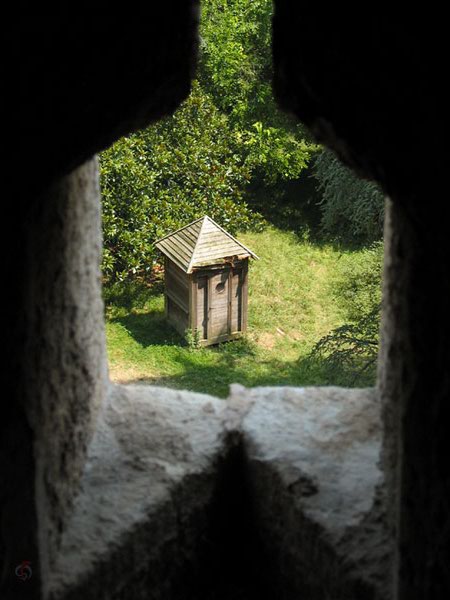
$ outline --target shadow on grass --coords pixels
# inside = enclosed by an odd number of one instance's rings
[[[120,282],[109,284],[103,287],[103,296],[106,312],[117,311],[123,309],[128,311],[134,308],[142,308],[149,299],[153,297],[158,296],[164,292],[164,280],[160,278],[148,283],[144,281]]]
[[[177,374],[153,378],[144,377],[127,383],[136,383],[163,386],[174,389],[182,389],[224,397],[228,396],[230,383],[238,383],[247,387],[266,386],[297,386],[337,385],[350,387],[374,385],[372,374],[367,373],[364,381],[354,379],[354,371],[348,368],[330,367],[325,362],[309,357],[293,361],[285,361],[279,356],[269,357],[260,353],[260,349],[251,341],[246,338],[206,348],[195,349],[189,348],[183,338],[166,323],[163,311],[156,311],[140,314],[131,314],[113,319],[124,327],[138,344],[145,348],[153,347],[156,355],[170,361],[171,368]]]
[[[364,382],[354,382],[353,373],[342,369],[338,374],[335,370],[331,375],[325,365],[313,364],[308,359],[298,362],[288,363],[277,360],[250,362],[246,365],[239,363],[226,353],[221,352],[220,359],[214,364],[203,364],[187,354],[179,354],[176,359],[179,366],[182,366],[182,373],[172,376],[153,378],[142,378],[128,382],[166,387],[173,389],[181,389],[226,398],[229,393],[229,386],[235,382],[246,387],[266,386],[271,387],[292,386],[297,387],[335,385],[345,387],[371,387],[375,382],[369,378]],[[210,352],[215,350],[208,349],[203,351]]]
[[[254,183],[247,192],[246,201],[250,207],[259,213],[271,224],[283,231],[293,232],[302,240],[307,239],[317,247],[330,246],[339,251],[357,251],[372,245],[375,240],[356,240],[349,236],[345,237],[341,235],[333,236],[324,232],[322,225],[321,194],[317,190],[317,181],[308,169],[301,173],[299,179],[280,182],[273,186],[269,186],[261,182]]]
[[[180,334],[168,324],[165,318],[164,312],[160,310],[153,310],[146,313],[130,313],[124,316],[119,316],[111,319],[111,323],[118,323],[124,327],[135,341],[144,348],[151,346],[187,346],[186,342]]]
[[[271,224],[283,231],[294,231],[301,239],[307,234],[314,243],[323,243],[320,229],[321,217],[322,217],[319,205],[319,199],[313,179],[306,171],[299,179],[280,183],[275,186],[255,183],[249,190],[246,199],[249,206],[261,214]]]

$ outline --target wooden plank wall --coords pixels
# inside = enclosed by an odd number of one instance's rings
[[[189,313],[190,305],[190,279],[189,275],[185,273],[169,259],[166,258],[165,265],[165,296],[166,316],[180,334],[184,335],[185,331],[190,325]]]
[[[195,327],[200,333],[201,339],[207,339],[208,335],[208,276],[199,276],[195,278],[196,283],[194,286],[197,301],[196,306],[196,322]]]
[[[239,337],[241,332],[245,331],[247,326],[248,270],[248,260],[244,260],[235,267],[228,266],[223,269],[217,269],[207,268],[197,271],[192,275],[186,274],[172,262],[167,261],[166,270],[166,293],[167,317],[183,335],[187,328],[196,329],[200,334],[200,341],[205,345]]]
[[[189,312],[189,276],[185,273],[171,261],[167,261],[165,276],[166,294],[187,313]]]
[[[228,320],[229,312],[229,269],[220,271],[210,277],[209,282],[211,302],[209,308],[208,327],[208,338],[215,338],[230,333]]]
[[[231,313],[230,317],[231,325],[231,333],[235,333],[242,330],[242,269],[236,269],[232,271],[231,278]]]
[[[241,309],[242,313],[241,322],[241,331],[244,332],[247,330],[248,304],[248,259],[245,259],[243,263],[242,272],[242,280],[241,303]]]
[[[170,297],[167,298],[168,310],[168,320],[175,328],[180,334],[184,336],[187,329],[189,325],[189,321],[187,312],[183,311]]]
[[[247,292],[246,283],[248,261],[244,261],[236,267],[227,267],[223,269],[206,269],[197,271],[193,278],[193,293],[196,299],[196,309],[195,318],[196,328],[201,332],[201,339],[208,343],[214,343],[238,336],[244,329],[246,313],[244,302],[244,296]],[[222,292],[216,288],[221,283]]]

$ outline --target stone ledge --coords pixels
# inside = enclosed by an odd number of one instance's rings
[[[253,403],[253,407],[243,419],[242,428],[254,512],[266,554],[271,563],[279,599],[300,597],[357,600],[389,597],[386,575],[390,556],[386,525],[382,508],[383,475],[378,464],[381,444],[380,406],[376,391],[371,389],[313,388],[257,388],[246,390],[233,385],[231,394]]]
[[[59,559],[52,572],[50,598],[176,598],[229,597],[211,594],[199,580],[208,581],[208,540],[218,521],[228,521],[235,535],[250,536],[236,509],[230,510],[235,494],[243,504],[249,503],[255,533],[260,539],[261,560],[271,565],[270,577],[279,598],[294,598],[302,591],[318,593],[337,585],[335,598],[351,598],[340,593],[358,591],[357,599],[378,597],[375,589],[380,586],[380,566],[387,554],[383,532],[384,521],[378,514],[375,526],[370,519],[383,478],[378,466],[381,437],[379,406],[375,391],[332,388],[262,388],[246,389],[235,384],[227,401],[205,395],[146,386],[113,386],[89,451],[89,457],[82,480],[82,492],[77,499],[68,530],[64,533]],[[221,553],[219,540],[214,538],[215,552]],[[249,590],[258,588],[258,581],[249,581]],[[249,541],[236,539],[236,549]]]

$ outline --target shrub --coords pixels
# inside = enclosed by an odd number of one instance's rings
[[[321,194],[320,206],[322,213],[321,227],[328,237],[345,241],[365,244],[381,239],[383,232],[384,208],[384,197],[379,187],[373,182],[359,178],[353,171],[343,165],[331,151],[325,149],[315,157],[313,173],[318,183],[318,190]]]
[[[339,284],[335,288],[336,297],[346,308],[348,322],[341,326],[334,329],[315,344],[310,358],[323,364],[328,372],[329,380],[336,383],[340,373],[344,373],[346,380],[350,380],[353,385],[366,385],[373,384],[375,376],[378,353],[381,306],[381,288],[383,244],[379,242],[373,245],[370,249],[364,252],[364,260],[360,261],[351,260],[343,271],[343,276]]]
[[[251,211],[243,199],[243,192],[251,175],[231,142],[232,136],[227,126],[227,118],[219,112],[198,84],[194,83],[192,93],[173,116],[127,138],[122,138],[100,156],[103,209],[103,229],[104,243],[103,272],[107,283],[148,276],[157,258],[154,246],[155,240],[195,219],[207,214],[232,233],[261,225],[263,221],[260,215]]]

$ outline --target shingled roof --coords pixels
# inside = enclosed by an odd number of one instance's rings
[[[194,268],[218,263],[224,259],[236,256],[240,258],[250,257],[259,259],[254,253],[227,232],[207,215],[162,238],[155,243],[156,247],[187,273],[191,273]]]

